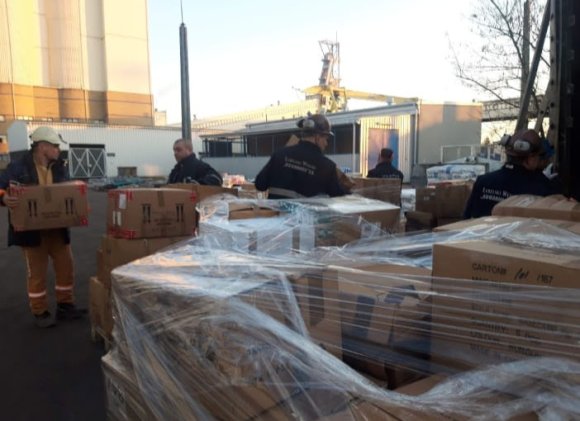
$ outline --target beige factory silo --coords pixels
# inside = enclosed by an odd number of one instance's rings
[[[0,135],[5,133],[12,120],[77,121],[97,121],[109,124],[153,125],[153,110],[150,81],[147,20],[147,0],[0,0]]]

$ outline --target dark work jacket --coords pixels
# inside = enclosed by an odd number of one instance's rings
[[[318,146],[308,141],[301,140],[298,144],[280,149],[273,154],[268,162],[255,179],[255,185],[258,190],[263,191],[270,189],[268,199],[308,197],[320,195],[327,195],[331,197],[341,196],[345,194],[339,183],[336,164],[324,155]]]
[[[187,183],[196,182],[203,185],[209,185],[222,186],[222,178],[218,172],[208,164],[196,158],[196,156],[193,152],[192,154],[178,162],[174,167],[171,172],[168,179],[168,183]]]
[[[0,177],[0,189],[6,191],[12,181],[24,185],[39,185],[38,177],[31,150],[22,157],[16,161],[11,162],[4,173]],[[28,247],[38,247],[41,243],[41,230],[16,232],[10,222],[10,212],[9,214],[8,243],[9,246],[14,245]],[[64,161],[59,159],[52,164],[51,168],[53,183],[57,183],[69,180],[68,169]],[[60,231],[66,244],[70,244],[70,231],[63,227]]]
[[[404,176],[403,173],[396,168],[389,162],[381,162],[373,169],[369,171],[367,177],[372,178],[398,178],[403,180]]]
[[[527,194],[541,196],[547,196],[560,193],[559,189],[540,171],[530,171],[519,165],[506,164],[500,169],[490,173],[479,176],[475,181],[472,192],[468,200],[464,213],[464,219],[483,217],[491,215],[493,207],[501,201],[513,195]]]

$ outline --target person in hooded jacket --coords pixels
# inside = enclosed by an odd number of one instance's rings
[[[560,193],[559,189],[542,173],[542,155],[544,151],[541,137],[533,130],[523,129],[518,131],[512,136],[503,136],[502,143],[505,149],[507,160],[504,166],[498,170],[477,177],[470,196],[467,202],[463,215],[465,219],[482,217],[491,215],[493,207],[498,203],[513,195],[527,194],[541,196],[546,196]]]
[[[268,191],[268,199],[280,199],[325,196],[335,197],[347,194],[340,184],[336,164],[323,154],[328,144],[328,139],[334,136],[330,123],[324,115],[314,114],[301,119],[296,124],[301,130],[301,139],[294,145],[285,147],[273,153],[268,162],[261,170],[255,180],[255,186],[260,191]]]
[[[47,273],[49,258],[52,261],[56,278],[55,292],[57,304],[56,311],[56,320],[78,319],[86,315],[86,310],[76,308],[74,296],[74,268],[70,242],[70,231],[66,228],[26,231],[15,231],[10,219],[9,213],[8,246],[16,245],[22,248],[28,271],[27,276],[27,287],[30,308],[38,327],[52,327],[56,322],[48,308],[47,289]],[[69,180],[67,164],[60,158],[60,146],[66,143],[59,134],[50,127],[40,126],[31,135],[32,145],[30,150],[20,159],[10,163],[5,171],[0,177],[0,203],[15,212],[19,202],[19,196],[11,194],[11,186],[22,185],[46,185],[63,182]]]

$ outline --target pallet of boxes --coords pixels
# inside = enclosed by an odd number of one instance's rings
[[[130,188],[112,190],[108,192],[106,233],[102,238],[100,247],[97,251],[98,275],[91,278],[89,292],[90,304],[91,333],[94,340],[103,340],[108,348],[112,339],[113,319],[111,296],[111,271],[120,266],[152,254],[173,244],[187,239],[194,235],[196,227],[195,205],[197,200],[195,193],[187,190],[171,188]]]

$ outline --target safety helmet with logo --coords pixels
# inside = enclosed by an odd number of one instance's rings
[[[309,135],[320,134],[329,136],[334,137],[334,134],[331,130],[331,125],[329,121],[325,116],[321,114],[317,114],[311,115],[310,114],[306,117],[301,119],[297,122],[297,126],[302,130],[304,134]]]
[[[500,144],[505,147],[505,151],[508,156],[525,158],[529,156],[538,155],[542,152],[543,148],[542,144],[542,140],[535,130],[527,129],[523,129],[516,132],[513,136],[505,135],[502,138]]]
[[[47,142],[56,146],[60,146],[62,144],[68,144],[63,140],[62,136],[50,127],[44,126],[40,126],[33,131],[30,137],[33,143],[43,142]]]

